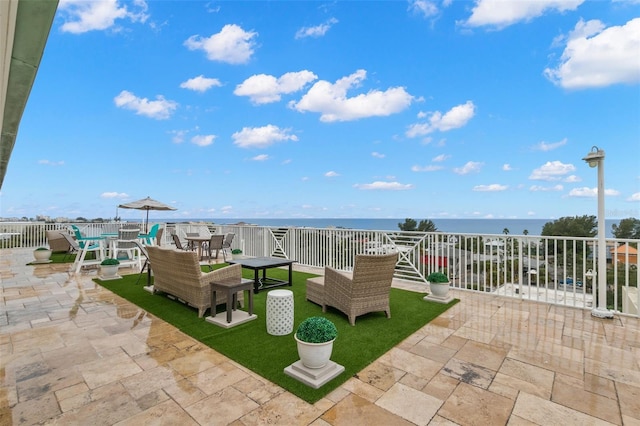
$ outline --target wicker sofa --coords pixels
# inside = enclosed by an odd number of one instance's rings
[[[48,242],[50,249],[54,252],[69,252],[71,249],[70,245],[62,233],[67,231],[46,230],[46,238]]]
[[[352,274],[344,274],[326,266],[324,276],[307,279],[306,284],[306,299],[322,306],[325,313],[328,306],[334,307],[347,315],[350,325],[355,325],[356,317],[371,312],[385,311],[386,317],[390,319],[390,306],[389,302],[390,290],[398,257],[397,253],[382,255],[356,255]]]
[[[186,251],[154,246],[146,246],[154,279],[154,292],[165,292],[198,309],[198,316],[202,317],[211,304],[210,282],[219,279],[236,277],[241,278],[242,273],[240,264],[228,266],[206,273],[202,272],[197,253],[192,251]],[[218,294],[217,303],[226,303],[226,294]],[[243,292],[238,293],[238,301],[243,305]]]

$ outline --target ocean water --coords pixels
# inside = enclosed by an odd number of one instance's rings
[[[398,223],[404,223],[406,219],[384,219],[372,218],[368,219],[354,218],[329,218],[307,219],[286,218],[278,219],[243,218],[235,219],[221,218],[207,219],[184,219],[183,222],[193,221],[198,222],[212,222],[216,224],[236,224],[241,222],[263,226],[294,227],[325,228],[341,228],[388,231],[393,230],[399,230]],[[509,230],[509,235],[521,235],[527,230],[529,235],[540,235],[543,227],[547,222],[551,222],[555,219],[432,219],[438,230],[449,233],[480,234],[497,234],[502,235],[505,228]],[[606,237],[612,237],[612,224],[619,224],[619,220],[606,220]],[[171,219],[154,219],[157,221],[175,222]],[[414,218],[418,223],[422,219]]]

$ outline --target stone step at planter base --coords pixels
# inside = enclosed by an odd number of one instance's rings
[[[284,369],[285,374],[315,389],[319,388],[345,371],[345,367],[330,360],[324,367],[317,369],[312,369],[304,366],[303,362],[299,360]]]

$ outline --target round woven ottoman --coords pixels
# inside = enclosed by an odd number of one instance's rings
[[[294,303],[293,292],[289,290],[272,290],[267,293],[266,308],[266,321],[268,334],[273,335],[285,335],[289,334],[293,331],[294,317]]]

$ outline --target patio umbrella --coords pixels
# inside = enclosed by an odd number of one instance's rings
[[[146,210],[145,233],[147,232],[148,223],[149,217],[149,211],[152,210],[166,211],[169,210],[177,210],[177,209],[161,202],[153,199],[147,196],[146,198],[136,201],[119,205],[119,208]]]

